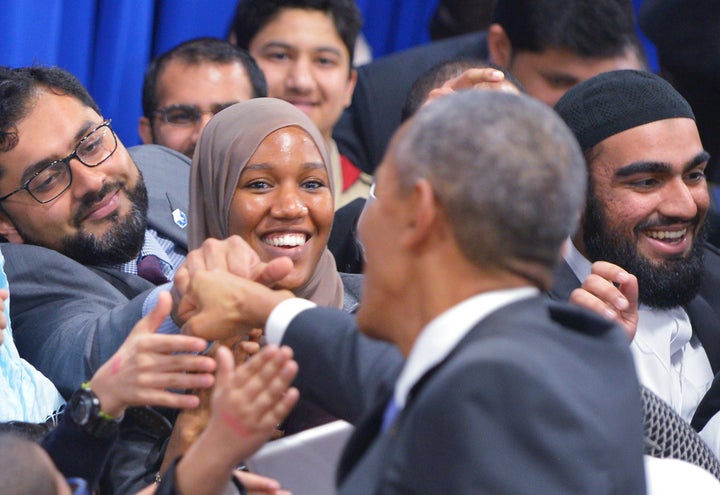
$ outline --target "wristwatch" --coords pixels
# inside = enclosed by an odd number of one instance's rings
[[[95,438],[108,438],[118,431],[122,417],[115,419],[107,415],[100,410],[100,402],[96,395],[90,388],[89,383],[85,383],[78,389],[77,389],[68,402],[66,413],[70,415],[71,420],[83,431]]]

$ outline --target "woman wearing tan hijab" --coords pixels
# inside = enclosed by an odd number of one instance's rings
[[[295,264],[292,272],[280,283],[281,287],[318,304],[340,308],[353,312],[358,307],[357,290],[359,284],[357,277],[340,277],[327,244],[333,218],[333,183],[325,142],[317,128],[305,114],[289,103],[274,98],[258,98],[236,104],[218,113],[206,126],[196,147],[191,170],[188,248],[195,249],[209,236],[222,239],[234,234],[240,235],[265,261],[281,256],[289,256]]]
[[[198,248],[207,237],[223,239],[231,235],[239,235],[266,261],[281,256],[288,256],[295,264],[291,273],[280,282],[278,286],[321,305],[342,308],[349,312],[357,310],[361,281],[360,275],[339,274],[327,245],[334,215],[333,184],[325,142],[315,125],[301,110],[282,100],[270,98],[257,98],[236,104],[218,113],[204,129],[196,147],[191,168],[188,245],[190,249]],[[285,434],[289,434],[335,419],[303,399],[284,425]]]

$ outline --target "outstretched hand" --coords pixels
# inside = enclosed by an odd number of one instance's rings
[[[161,292],[155,309],[137,323],[120,348],[95,374],[90,382],[90,386],[100,401],[101,410],[111,416],[119,418],[127,407],[145,405],[179,408],[191,408],[199,406],[199,398],[193,395],[172,392],[167,389],[194,389],[211,387],[214,382],[215,361],[209,357],[195,354],[205,350],[208,344],[205,340],[194,336],[155,334],[156,329],[169,314],[172,302],[169,293]]]
[[[224,340],[239,335],[247,335],[252,329],[263,328],[270,313],[279,303],[294,296],[291,292],[284,290],[278,291],[270,289],[262,284],[224,272],[199,271],[194,274],[183,300],[189,300],[186,305],[194,310],[189,314],[183,327],[183,332],[210,340]]]
[[[300,398],[296,388],[288,388],[298,370],[297,363],[292,360],[292,351],[288,348],[268,345],[243,364],[236,367],[230,350],[222,346],[218,348],[215,357],[217,362],[216,383],[211,400],[211,415],[209,423],[196,442],[192,444],[179,463],[176,472],[176,485],[181,493],[211,494],[217,492],[240,462],[258,450],[270,437],[276,425],[284,420]],[[278,487],[265,485],[271,492]]]
[[[223,240],[211,239],[205,240],[201,247],[190,252],[181,266],[176,273],[172,290],[174,306],[173,311],[173,320],[181,327],[189,317],[196,313],[197,308],[192,297],[185,297],[194,277],[200,272],[211,272],[215,274],[228,273],[272,287],[289,274],[293,267],[292,261],[288,258],[281,257],[263,263],[257,254],[241,237],[234,235]]]

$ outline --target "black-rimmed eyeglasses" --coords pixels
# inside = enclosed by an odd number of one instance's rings
[[[198,106],[181,104],[173,105],[153,111],[153,116],[159,116],[166,123],[178,126],[192,126],[197,124],[201,121],[202,115],[207,113],[213,115],[234,104],[235,102],[218,104],[214,105],[208,110],[201,110]]]
[[[117,149],[117,139],[108,119],[95,128],[81,139],[71,154],[64,158],[54,161],[39,169],[17,189],[4,196],[0,197],[0,201],[4,201],[11,196],[23,190],[27,190],[34,200],[42,204],[52,201],[68,189],[72,181],[72,174],[69,164],[72,159],[76,159],[88,167],[95,167],[107,160]]]

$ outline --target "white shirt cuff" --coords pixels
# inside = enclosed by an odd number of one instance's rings
[[[280,345],[284,336],[285,332],[293,319],[304,310],[316,307],[316,304],[308,300],[297,298],[292,298],[284,301],[276,306],[270,314],[267,320],[265,328],[265,336],[269,344]]]

